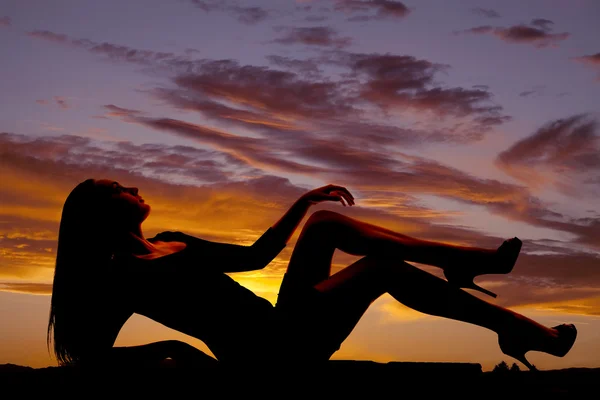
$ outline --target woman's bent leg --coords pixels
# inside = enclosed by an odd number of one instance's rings
[[[328,314],[326,328],[331,331],[323,332],[324,336],[337,340],[340,344],[351,332],[371,303],[383,293],[388,293],[397,300],[405,305],[423,313],[466,322],[486,328],[498,333],[500,343],[504,352],[524,362],[524,353],[529,350],[543,351],[558,356],[565,355],[574,342],[576,333],[574,327],[565,329],[547,328],[524,316],[502,307],[487,302],[449,284],[445,281],[407,263],[388,258],[367,256],[318,284],[315,288],[323,294],[323,300],[327,307]]]

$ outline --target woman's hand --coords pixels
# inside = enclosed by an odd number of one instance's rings
[[[355,205],[353,195],[344,187],[330,184],[325,186],[315,189],[303,195],[302,198],[307,201],[312,205],[325,201],[340,201],[345,207],[347,202],[349,206],[350,205]]]

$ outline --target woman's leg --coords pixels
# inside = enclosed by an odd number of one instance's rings
[[[307,223],[309,229],[315,229],[321,231],[322,237],[344,252],[357,256],[386,254],[393,255],[399,259],[409,261],[441,267],[459,265],[464,268],[473,266],[482,269],[490,266],[490,273],[498,269],[498,263],[505,261],[517,261],[500,259],[497,249],[489,249],[474,247],[457,246],[440,242],[428,241],[405,235],[334,212],[326,210],[321,210],[312,214]]]
[[[288,271],[289,275],[293,275],[295,280],[302,280],[313,285],[329,276],[330,272],[330,263],[322,261],[316,263],[316,267],[305,267],[312,264],[305,261],[312,258],[310,253],[318,253],[318,260],[330,258],[336,248],[353,255],[389,255],[399,259],[437,266],[444,269],[444,273],[449,282],[456,286],[475,289],[495,297],[495,294],[474,284],[473,280],[477,275],[493,273],[507,273],[511,271],[517,259],[522,243],[516,238],[505,241],[497,250],[452,245],[444,243],[423,240],[405,235],[371,224],[354,219],[332,211],[322,210],[314,213],[310,216],[303,229],[293,254]],[[283,283],[287,283],[291,279],[286,276]],[[294,257],[301,261],[293,263]]]
[[[316,285],[316,289],[323,294],[323,300],[327,307],[329,332],[323,332],[325,337],[332,337],[341,343],[351,332],[371,303],[384,293],[388,293],[398,301],[407,306],[421,312],[431,315],[462,321],[486,328],[498,333],[502,351],[518,359],[531,367],[524,357],[525,353],[530,350],[542,351],[558,356],[566,354],[574,342],[576,333],[574,326],[567,326],[548,328],[522,315],[502,307],[489,303],[447,283],[447,282],[405,262],[385,257],[367,256],[349,266]]]

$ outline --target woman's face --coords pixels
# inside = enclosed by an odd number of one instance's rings
[[[124,187],[115,181],[107,179],[95,180],[95,185],[107,189],[111,197],[112,205],[116,213],[116,217],[126,224],[130,223],[139,224],[143,222],[147,217],[150,211],[150,206],[144,202],[143,198],[138,195],[138,189],[134,187]]]

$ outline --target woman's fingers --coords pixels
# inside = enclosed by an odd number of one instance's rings
[[[354,202],[349,197],[345,192],[335,191],[333,191],[332,194],[334,194],[335,199],[341,201],[344,206],[346,206],[346,204],[344,203],[344,199],[348,204],[349,205],[353,205]]]
[[[352,203],[354,203],[354,199],[353,195],[349,192],[349,190],[344,187],[340,186],[333,186],[334,190],[336,191],[340,191],[346,194],[352,201]]]
[[[354,205],[354,200],[352,196],[345,188],[341,188],[340,190],[336,190],[335,192],[344,197],[344,198],[349,205]]]

